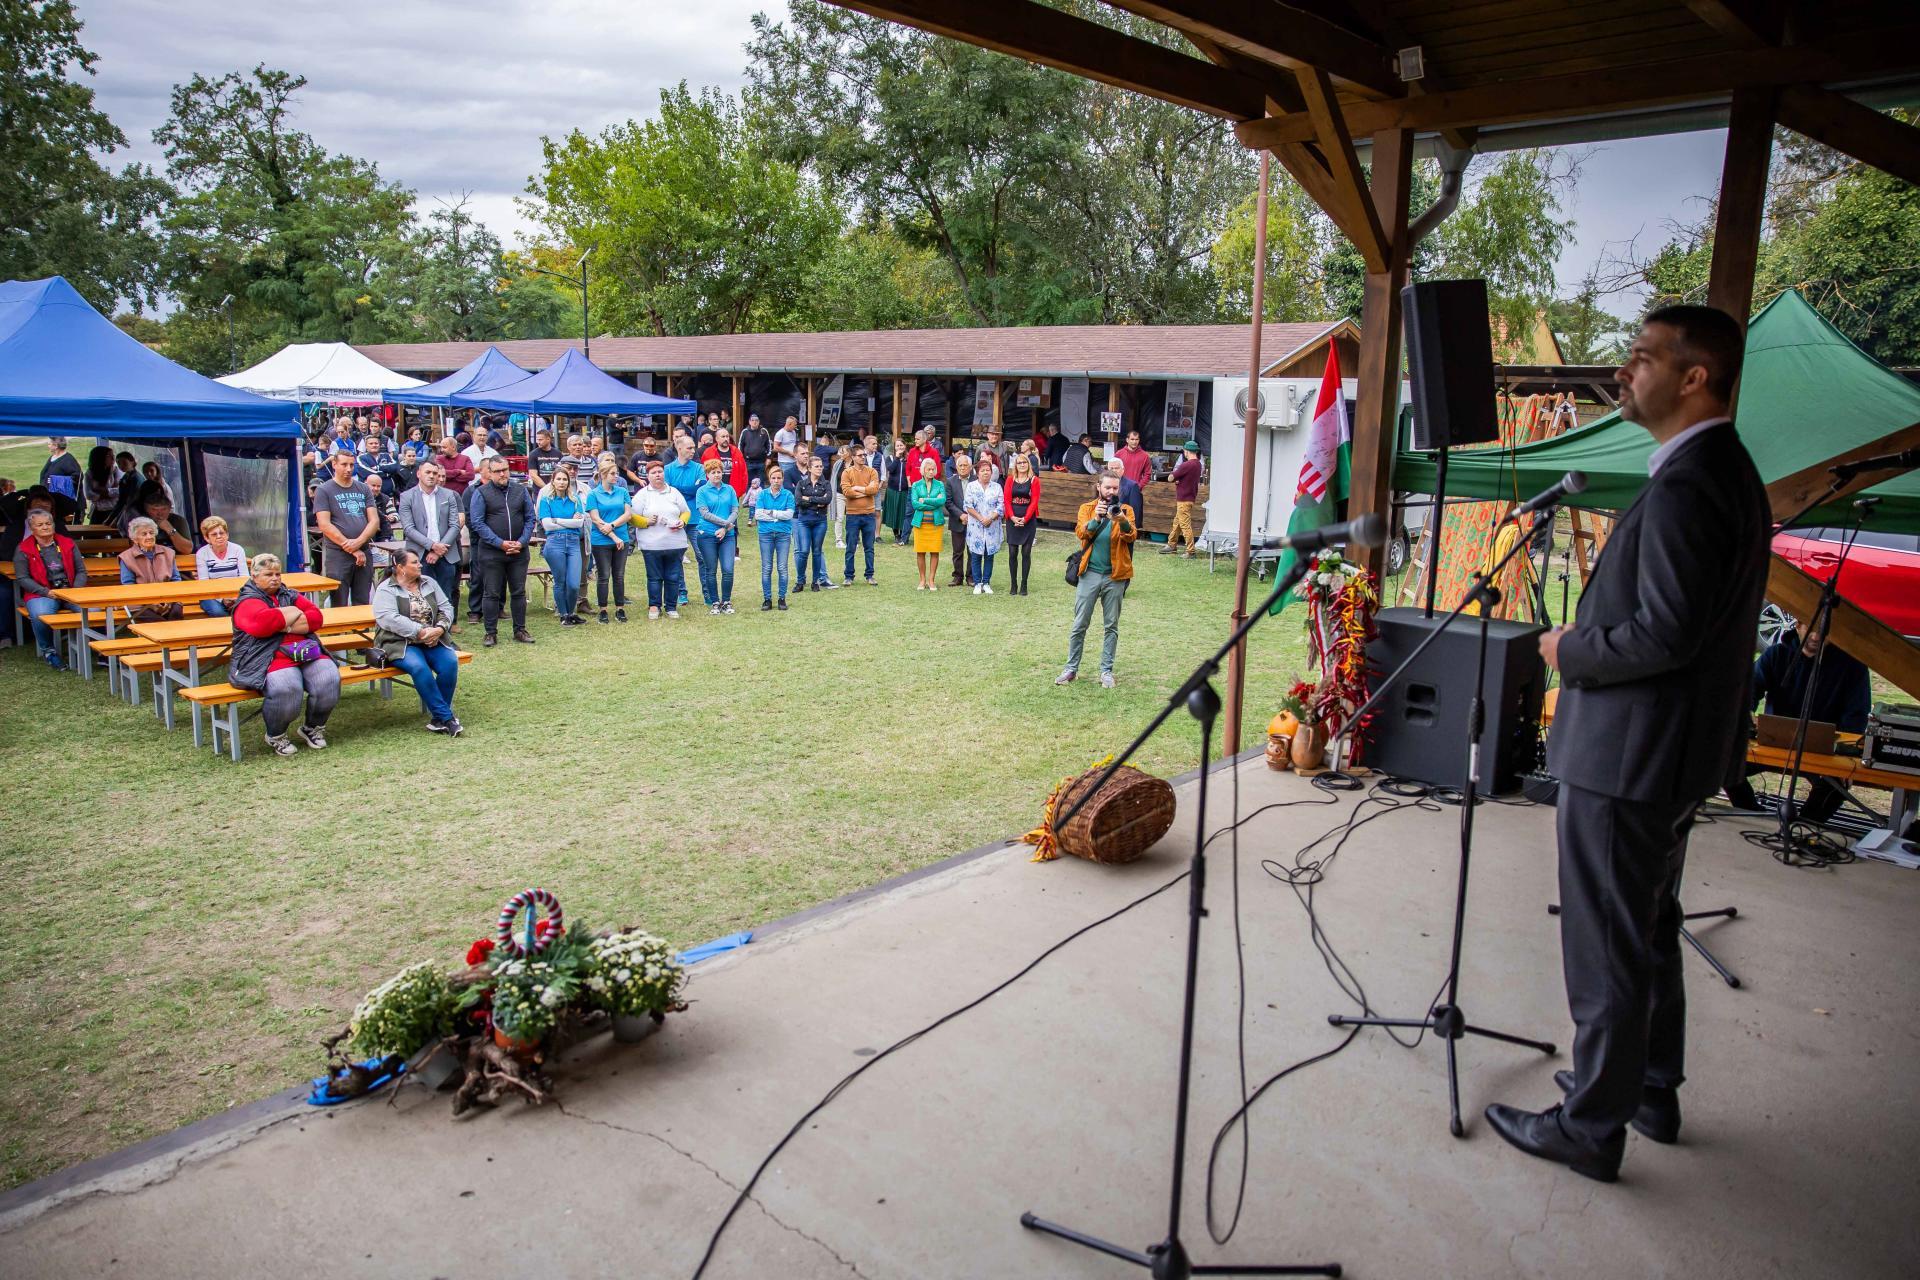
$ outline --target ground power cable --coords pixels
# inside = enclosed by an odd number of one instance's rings
[[[789,1128],[768,1152],[741,1188],[711,1235],[691,1280],[701,1280],[726,1229],[751,1195],[766,1170],[803,1128],[871,1067],[951,1021],[975,1009],[1024,978],[1054,954],[1090,932],[1126,914],[1186,880],[1191,872],[1184,871],[1105,915],[1082,926],[1047,947],[1017,971],[982,994],[890,1044],[841,1078]],[[1238,828],[1271,810],[1295,806],[1335,803],[1335,797],[1272,802],[1241,818],[1237,816],[1238,767],[1235,773],[1235,823],[1208,835],[1207,846],[1223,836],[1234,835],[1236,849]],[[1242,1046],[1244,1050],[1244,964],[1241,966]],[[1237,867],[1235,879],[1236,951],[1239,947]]]

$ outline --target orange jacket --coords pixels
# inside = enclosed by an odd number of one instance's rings
[[[1113,526],[1110,538],[1111,579],[1118,581],[1130,580],[1133,573],[1131,547],[1137,535],[1134,513],[1129,505],[1117,504],[1117,513],[1112,519]],[[1089,530],[1098,499],[1081,504],[1075,530],[1082,547],[1080,570],[1085,572],[1098,529]]]
[[[851,515],[873,514],[875,503],[880,481],[879,473],[866,463],[864,453],[859,459],[842,468],[840,482],[841,492],[846,501],[846,514]]]

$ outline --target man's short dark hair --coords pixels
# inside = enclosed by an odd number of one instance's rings
[[[1731,315],[1716,307],[1696,304],[1677,304],[1656,309],[1645,318],[1644,324],[1660,324],[1673,329],[1679,334],[1682,358],[1705,368],[1708,374],[1707,389],[1720,399],[1730,401],[1743,364],[1745,337],[1740,325]]]

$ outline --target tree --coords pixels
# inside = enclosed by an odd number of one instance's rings
[[[1574,297],[1552,301],[1547,310],[1548,324],[1560,346],[1563,359],[1571,365],[1597,365],[1615,363],[1625,358],[1626,346],[1623,335],[1627,322],[1603,309],[1599,304],[1600,288],[1596,274],[1590,273]]]
[[[1269,185],[1266,275],[1263,296],[1263,317],[1270,322],[1323,320],[1329,313],[1327,260],[1338,234],[1304,190],[1281,172]],[[1246,196],[1229,214],[1209,257],[1221,317],[1236,322],[1250,321],[1258,193]]]
[[[891,229],[854,228],[841,235],[829,251],[811,264],[805,279],[803,308],[782,327],[836,331],[955,327],[966,324],[970,316],[947,261],[930,248],[908,244]]]
[[[497,237],[469,213],[465,197],[431,212],[409,239],[407,255],[396,264],[397,287],[406,302],[410,331],[430,341],[488,341],[551,336],[572,332],[576,313],[572,293],[562,293],[563,283],[538,274],[527,260],[507,255]]]
[[[114,174],[98,157],[126,145],[126,137],[94,103],[94,90],[68,76],[70,67],[92,74],[96,56],[80,43],[81,24],[69,0],[0,0],[0,175],[0,279],[27,279],[59,274],[104,312],[123,299],[137,307],[155,303],[159,246],[153,222],[169,189],[145,166],[131,165]]]
[[[173,90],[170,116],[153,137],[166,151],[169,175],[181,190],[166,214],[165,280],[191,319],[182,322],[182,359],[204,369],[227,363],[223,341],[216,357],[207,348],[203,318],[230,309],[244,360],[257,358],[290,341],[380,341],[406,333],[406,314],[388,294],[411,233],[411,191],[382,179],[372,162],[330,153],[292,124],[293,98],[306,82],[301,76],[257,66],[250,75],[196,76]]]
[[[793,167],[768,156],[757,128],[730,98],[710,88],[693,95],[684,83],[662,91],[658,118],[611,127],[595,139],[577,131],[558,141],[543,139],[544,170],[529,181],[529,209],[558,241],[595,250],[595,310],[614,331],[644,330],[658,335],[742,331],[773,317],[790,317],[801,311],[807,265],[832,247],[840,218],[821,192]]]
[[[1782,129],[1776,135],[1768,186],[1766,219],[1755,272],[1753,308],[1757,311],[1785,289],[1798,289],[1825,318],[1869,354],[1889,365],[1920,364],[1920,188]],[[1610,264],[1609,289],[1644,289],[1646,311],[1674,302],[1706,300],[1710,276],[1716,208],[1697,221],[1670,227],[1666,241],[1649,257],[1631,251]],[[1910,110],[1890,113],[1911,124],[1920,114]]]

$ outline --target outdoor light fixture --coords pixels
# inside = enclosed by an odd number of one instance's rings
[[[1397,64],[1399,79],[1409,82],[1424,78],[1424,54],[1423,47],[1418,45],[1400,49],[1397,54]]]

